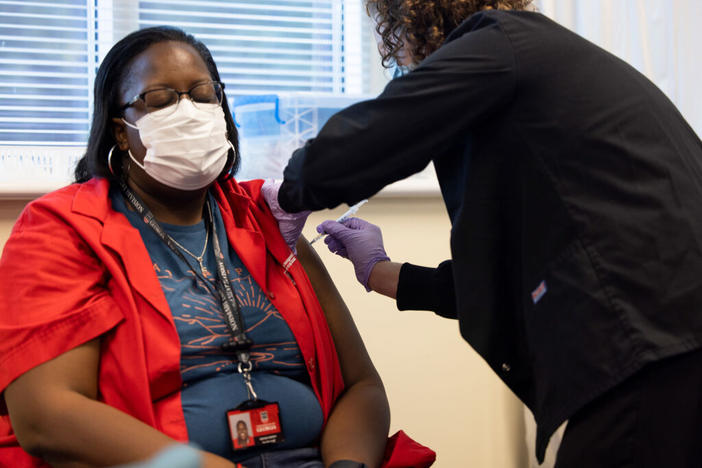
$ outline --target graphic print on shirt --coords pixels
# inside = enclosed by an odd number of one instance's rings
[[[163,224],[164,230],[184,248],[186,262],[163,243],[135,212],[128,210],[121,195],[115,191],[111,196],[114,208],[125,216],[141,235],[173,318],[181,349],[180,364],[182,383],[180,398],[189,440],[203,449],[237,462],[241,456],[234,453],[225,414],[248,398],[243,379],[238,373],[233,354],[221,350],[220,346],[229,340],[228,329],[224,320],[218,296],[197,279],[193,271],[200,271],[200,264],[191,254],[204,252],[205,281],[214,282],[217,269],[214,253],[204,220],[197,224],[188,226]],[[309,376],[295,338],[286,322],[255,281],[229,241],[215,200],[210,197],[217,235],[221,246],[228,246],[222,252],[233,290],[241,306],[245,330],[254,343],[251,359],[254,366],[252,381],[260,398],[280,403],[281,419],[285,425],[286,440],[279,448],[309,447],[318,439],[324,420],[321,407],[309,381]]]
[[[220,346],[229,339],[229,333],[218,298],[197,279],[191,269],[185,272],[185,277],[176,278],[171,271],[154,263],[154,269],[171,306],[173,317],[180,335],[182,348],[181,371],[184,382],[198,380],[211,373],[235,369],[236,364],[231,355],[223,353]],[[256,370],[264,370],[291,377],[298,377],[299,373],[306,373],[297,343],[283,318],[251,276],[244,268],[234,266],[229,272],[232,286],[241,307],[246,333],[255,342],[251,352],[251,360]],[[211,272],[216,270],[208,266],[208,271],[204,272],[205,279],[214,283],[215,277]],[[177,297],[178,305],[174,304]]]

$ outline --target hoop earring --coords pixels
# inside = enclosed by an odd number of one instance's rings
[[[114,176],[115,174],[112,163],[112,158],[114,150],[115,149],[117,145],[116,144],[111,147],[109,151],[107,160],[109,172]]]
[[[228,180],[233,177],[231,171],[234,166],[236,162],[237,156],[236,151],[231,141],[227,139],[227,143],[228,142],[233,154],[232,162],[224,169],[222,173],[218,179],[224,181]]]

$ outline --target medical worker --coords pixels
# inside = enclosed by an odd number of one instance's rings
[[[451,259],[432,269],[388,261],[378,228],[359,220],[323,224],[331,249],[353,261],[360,283],[397,299],[398,309],[426,309],[459,321],[461,334],[534,414],[537,424],[537,456],[541,461],[551,433],[565,421],[569,421],[558,456],[558,467],[698,467],[702,458],[702,191],[702,142],[663,93],[631,66],[533,10],[525,0],[369,0],[367,6],[376,28],[384,61],[415,69],[390,82],[378,98],[351,106],[332,117],[316,137],[294,153],[285,171],[282,186],[266,185],[267,199],[291,242],[301,228],[307,211],[355,203],[433,163],[451,224]],[[416,249],[427,249],[432,243],[416,237]]]

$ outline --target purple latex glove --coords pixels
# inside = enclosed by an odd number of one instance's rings
[[[368,282],[371,271],[377,262],[390,260],[384,249],[381,230],[375,225],[358,218],[350,218],[340,223],[332,220],[325,221],[316,228],[319,233],[324,232],[329,235],[324,239],[330,251],[350,260],[353,264],[358,281],[369,291]]]
[[[295,246],[300,236],[306,220],[311,211],[303,211],[296,213],[288,213],[281,208],[278,201],[278,194],[282,180],[267,179],[261,187],[261,191],[265,200],[277,221],[281,233],[284,239],[292,251],[296,253]]]

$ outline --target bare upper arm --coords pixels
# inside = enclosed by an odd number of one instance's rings
[[[298,257],[308,276],[323,309],[334,341],[341,366],[344,381],[347,386],[364,379],[380,380],[351,315],[333,281],[316,252],[302,236],[297,244]]]
[[[100,343],[99,339],[93,339],[50,360],[26,372],[9,384],[4,393],[6,403],[14,431],[21,444],[31,439],[33,433],[41,423],[46,411],[58,403],[66,392],[79,394],[91,399],[97,399],[97,383]]]

